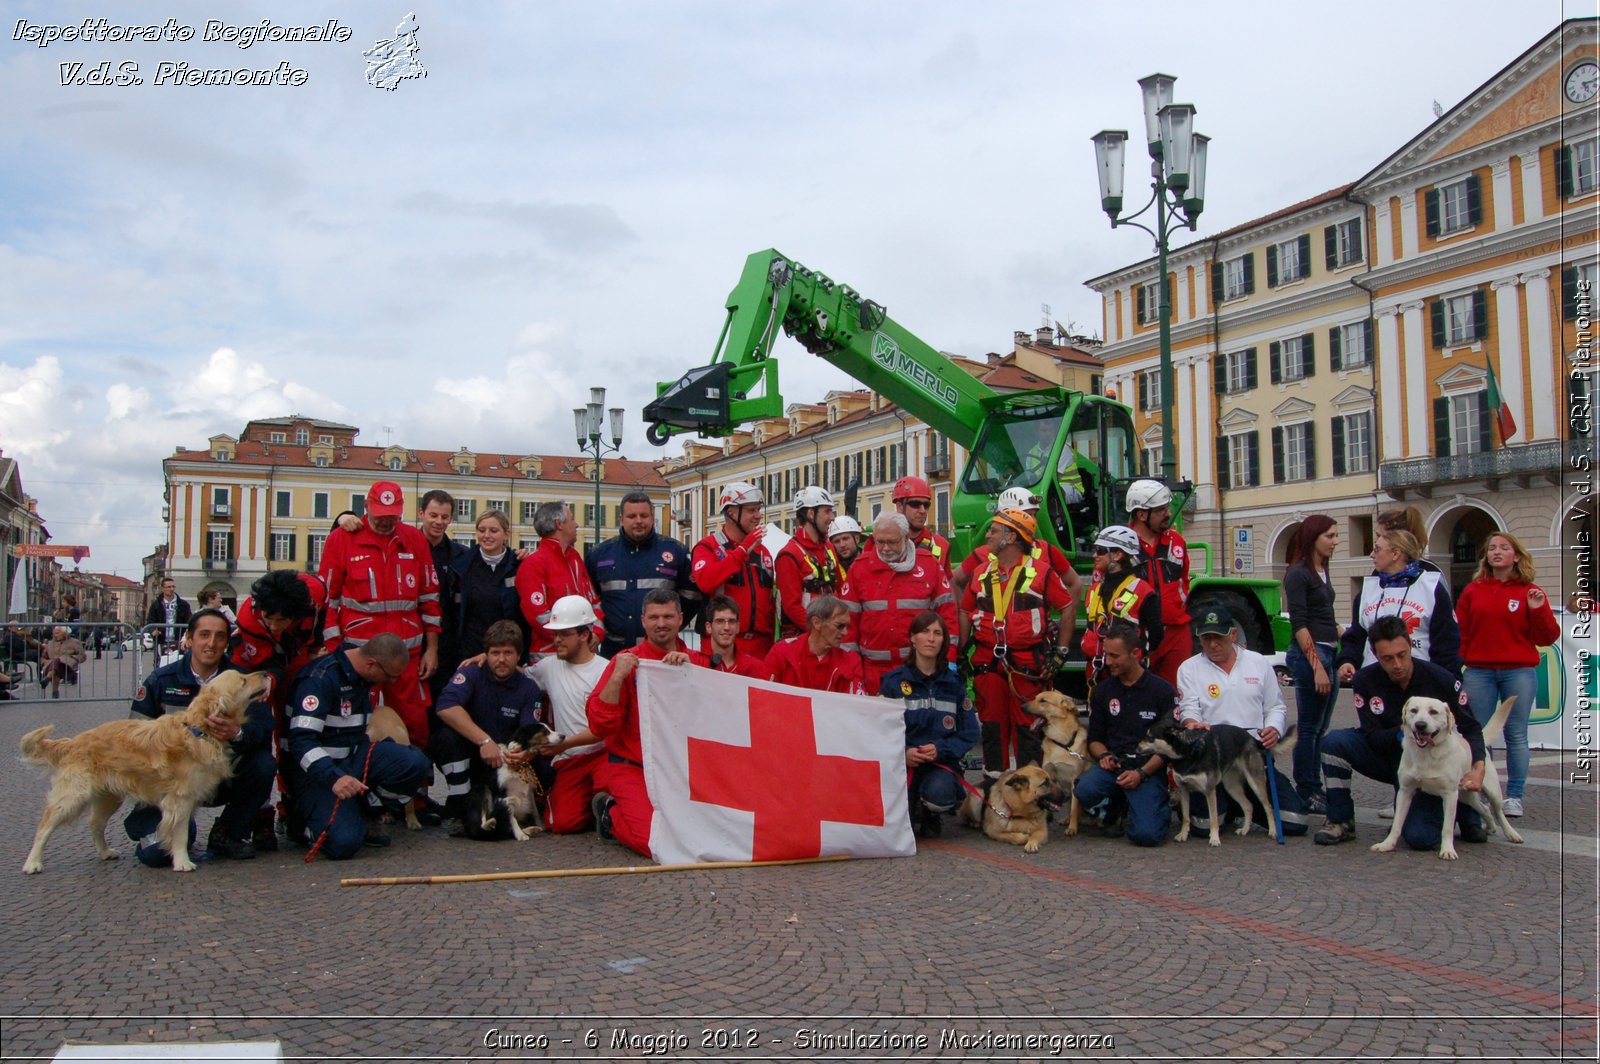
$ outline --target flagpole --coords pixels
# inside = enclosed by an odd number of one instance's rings
[[[340,887],[408,885],[433,885],[528,879],[564,878],[569,877],[768,867],[844,861],[852,859],[849,855],[841,854],[808,858],[761,861],[727,861],[654,865],[540,870],[474,874],[361,878],[345,878],[340,880]]]

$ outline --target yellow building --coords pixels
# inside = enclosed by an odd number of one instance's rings
[[[1339,521],[1344,543],[1334,573],[1352,581],[1367,571],[1374,513],[1403,505],[1419,506],[1429,529],[1428,555],[1463,583],[1477,545],[1491,528],[1509,529],[1529,547],[1551,583],[1561,566],[1562,520],[1576,507],[1593,523],[1592,503],[1557,486],[1574,449],[1568,414],[1587,405],[1593,376],[1575,305],[1594,275],[1596,224],[1596,19],[1569,20],[1359,180],[1172,252],[1174,397],[1159,395],[1155,260],[1146,260],[1088,281],[1104,302],[1106,382],[1136,408],[1136,429],[1148,460],[1159,458],[1161,407],[1173,402],[1180,475],[1196,482],[1196,509],[1185,518],[1192,536],[1224,546],[1223,563],[1235,572],[1280,576],[1292,526],[1307,512],[1327,512]],[[1507,441],[1493,431],[1488,396],[1490,365],[1518,427]]]
[[[224,434],[211,437],[205,450],[180,449],[163,461],[168,529],[164,573],[177,581],[179,594],[192,601],[200,589],[216,583],[229,601],[246,597],[250,583],[271,568],[315,570],[333,519],[346,510],[363,511],[366,492],[374,481],[389,480],[401,485],[410,514],[424,493],[441,488],[453,497],[457,514],[450,535],[470,545],[477,516],[490,509],[504,510],[512,522],[512,544],[532,547],[537,541],[530,522],[539,504],[556,500],[572,505],[579,523],[579,549],[592,545],[597,515],[602,539],[615,535],[620,498],[631,490],[647,490],[657,502],[659,524],[665,520],[665,484],[651,462],[607,458],[601,465],[600,512],[594,511],[593,459],[563,456],[412,449],[398,444],[382,447],[356,445],[357,427],[295,416],[250,421],[238,438]]]

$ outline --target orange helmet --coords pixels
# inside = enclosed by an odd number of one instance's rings
[[[897,481],[892,491],[892,501],[897,502],[905,500],[918,498],[931,500],[932,496],[931,490],[927,482],[921,478],[913,476],[904,476]]]
[[[1037,539],[1037,523],[1034,517],[1024,511],[1013,509],[1008,509],[998,512],[994,519],[994,523],[1015,531],[1027,545],[1031,546]]]

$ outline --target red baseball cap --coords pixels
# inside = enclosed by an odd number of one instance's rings
[[[373,484],[367,494],[367,515],[375,517],[400,517],[403,513],[403,494],[401,489],[395,482],[381,481]]]

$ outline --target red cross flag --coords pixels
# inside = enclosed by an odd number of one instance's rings
[[[650,838],[651,855],[662,865],[709,861],[776,860],[837,855],[860,857],[913,856],[916,850],[907,812],[904,709],[900,701],[806,690],[707,669],[642,661],[637,671],[638,702],[646,784],[655,809]]]

